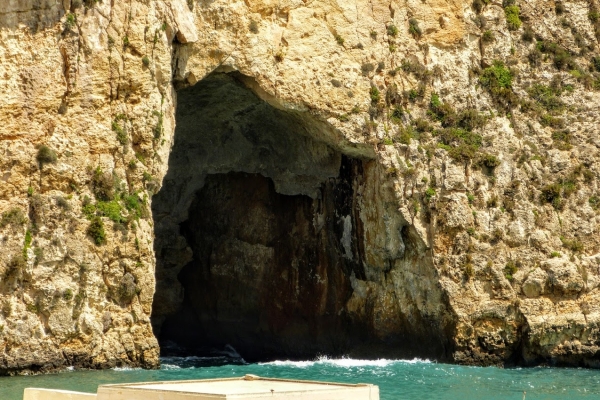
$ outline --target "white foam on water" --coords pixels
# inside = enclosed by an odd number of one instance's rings
[[[315,364],[315,361],[300,361],[280,360],[276,360],[276,361],[261,363],[257,363],[260,365],[286,366],[290,366],[300,368],[304,368],[312,366]]]
[[[300,368],[307,368],[316,365],[330,365],[344,368],[363,367],[386,367],[395,364],[428,364],[432,361],[417,358],[410,360],[404,360],[382,359],[370,360],[346,358],[333,359],[326,356],[322,356],[313,361],[300,361],[280,360],[264,363],[258,363],[261,365],[286,366]]]
[[[171,364],[161,363],[161,369],[164,370],[174,370],[181,369],[183,368],[177,365],[173,364]]]
[[[129,371],[142,370],[142,368],[135,367],[137,368],[130,367],[124,366],[126,367],[116,367],[112,368],[112,370],[117,371]]]

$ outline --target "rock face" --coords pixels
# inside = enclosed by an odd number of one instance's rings
[[[0,374],[42,372],[65,367],[158,366],[158,341],[173,340],[189,347],[232,345],[249,358],[308,357],[318,353],[432,358],[470,364],[550,364],[598,367],[600,358],[600,248],[598,210],[600,71],[598,9],[596,2],[434,2],[166,0],[162,1],[12,0],[0,10],[0,180]]]

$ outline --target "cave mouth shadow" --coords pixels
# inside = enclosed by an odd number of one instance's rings
[[[263,360],[278,357],[310,357],[319,353],[342,354],[348,346],[348,330],[364,331],[340,312],[352,293],[350,276],[364,277],[360,254],[357,226],[352,226],[353,181],[359,178],[363,161],[346,156],[313,135],[304,118],[273,107],[261,99],[234,74],[214,73],[194,86],[178,91],[175,140],[163,186],[153,199],[152,208],[155,225],[156,287],[152,317],[153,327],[164,355],[176,353],[179,347],[190,353],[209,354],[230,344],[247,359]]]
[[[390,357],[433,357],[444,352],[445,343],[435,322],[420,315],[413,299],[408,311],[400,311],[394,303],[385,321],[374,315],[385,307],[369,287],[386,281],[393,259],[413,265],[409,280],[421,275],[418,264],[423,257],[409,239],[416,235],[399,218],[393,229],[398,236],[390,247],[373,250],[365,243],[379,243],[377,236],[382,220],[389,217],[372,208],[363,196],[366,190],[374,196],[381,192],[376,162],[333,146],[335,139],[308,113],[280,110],[257,96],[247,78],[235,73],[212,73],[195,85],[178,91],[175,138],[162,188],[152,199],[155,236],[156,284],[151,321],[163,355],[241,356],[248,361],[264,361],[276,359],[312,359],[319,355],[371,358]]]

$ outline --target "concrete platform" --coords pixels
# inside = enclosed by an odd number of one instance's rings
[[[247,375],[243,377],[219,379],[155,382],[101,385],[96,395],[71,392],[31,389],[25,389],[24,400],[206,400],[229,399],[312,400],[379,400],[379,390],[377,386],[369,384],[349,384],[283,379],[263,378],[253,375]]]

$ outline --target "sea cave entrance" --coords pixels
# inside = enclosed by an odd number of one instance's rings
[[[377,205],[367,203],[381,192],[376,163],[368,158],[340,149],[318,120],[305,112],[283,111],[263,100],[251,89],[247,78],[237,73],[213,73],[195,85],[178,91],[175,139],[162,189],[153,197],[152,208],[155,227],[156,289],[152,314],[152,324],[163,354],[183,352],[187,355],[206,355],[230,345],[248,361],[266,360],[278,358],[305,359],[321,354],[378,357],[389,355],[416,356],[440,351],[440,344],[422,340],[429,332],[431,324],[399,309],[390,274],[393,266],[416,265],[413,259],[422,257],[409,226],[401,218],[382,216],[380,199]],[[375,237],[377,230],[392,230],[392,239]],[[377,293],[375,282],[382,282],[388,287]],[[381,248],[366,244],[382,242]],[[394,214],[398,205],[392,204]]]
[[[278,357],[308,357],[320,353],[344,353],[355,336],[363,336],[365,331],[341,311],[352,292],[350,277],[364,278],[360,252],[360,224],[353,212],[356,208],[355,188],[361,179],[364,160],[346,156],[312,134],[302,118],[275,108],[262,100],[242,82],[241,75],[214,73],[196,85],[179,91],[175,140],[163,186],[153,200],[157,258],[157,285],[152,318],[154,330],[164,350],[173,344],[195,354],[230,344],[247,359],[256,360]]]

